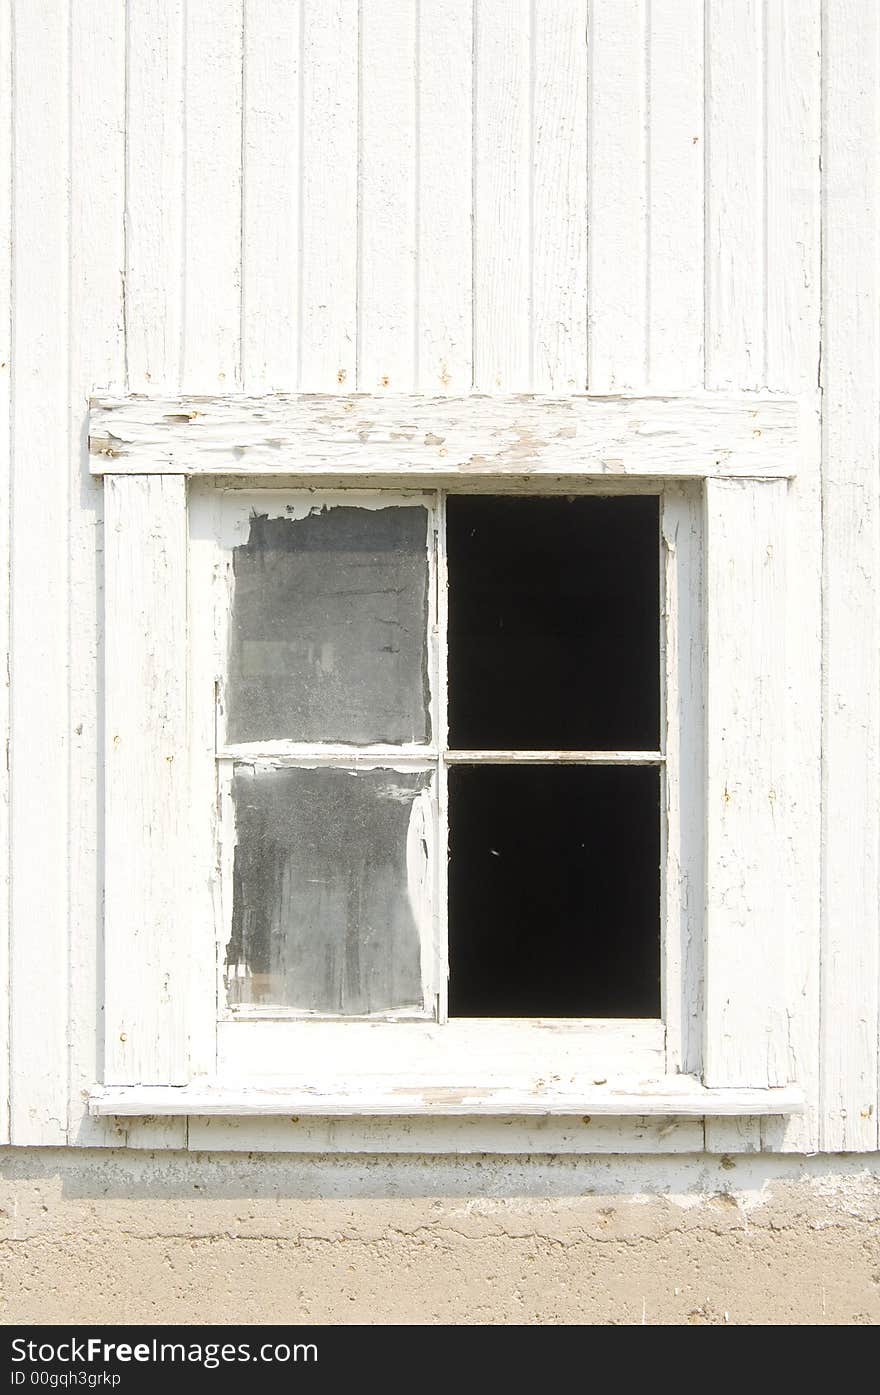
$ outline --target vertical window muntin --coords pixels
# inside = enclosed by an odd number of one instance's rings
[[[659,775],[659,842],[661,863],[666,854],[664,733],[666,729],[665,657],[667,616],[663,584],[663,557],[658,526],[659,616],[659,731],[655,750],[636,750],[452,749],[449,741],[448,644],[449,607],[446,508],[449,493],[507,494],[518,499],[554,497],[548,493],[502,491],[496,484],[484,490],[274,490],[225,491],[239,520],[249,511],[302,506],[315,510],[342,506],[375,509],[415,503],[427,509],[428,606],[427,625],[429,731],[427,741],[369,743],[278,740],[232,744],[225,741],[224,683],[218,685],[217,732],[223,932],[220,938],[218,1003],[221,1021],[255,1017],[278,1019],[328,1018],[342,1022],[350,1016],[344,1012],[326,1012],[268,1004],[257,1006],[232,1005],[228,998],[223,960],[232,920],[235,826],[231,793],[237,763],[256,770],[333,768],[342,771],[426,772],[430,778],[434,836],[429,853],[431,903],[430,920],[421,925],[424,1000],[420,1006],[356,1014],[353,1021],[373,1017],[388,1021],[417,1018],[445,1022],[448,1018],[448,880],[446,868],[449,833],[449,776],[454,769],[482,765],[655,766]],[[663,998],[662,870],[658,897],[658,955]],[[230,606],[220,618],[221,653],[228,654]],[[222,530],[227,572],[232,582],[229,547],[234,544],[225,519]],[[662,524],[663,492],[639,491],[659,498],[658,523]],[[577,497],[596,497],[593,489]],[[611,500],[624,496],[611,494],[599,496]]]

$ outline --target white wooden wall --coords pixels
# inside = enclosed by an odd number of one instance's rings
[[[0,0],[0,415],[0,554],[11,562],[10,606],[0,609],[0,646],[11,653],[0,709],[10,742],[0,801],[9,923],[0,976],[10,975],[10,1015],[0,1014],[0,1073],[11,1063],[8,1136],[19,1144],[116,1141],[102,1121],[84,1117],[84,1093],[99,1073],[101,945],[102,484],[89,478],[83,440],[91,391],[584,391],[760,388],[824,392],[821,464],[807,441],[789,503],[797,528],[790,575],[812,620],[794,635],[788,706],[796,780],[790,808],[791,1050],[811,1105],[805,1122],[780,1130],[717,1123],[706,1131],[709,1147],[878,1148],[878,776],[880,772],[880,469],[878,463],[880,356],[880,5],[854,0]]]

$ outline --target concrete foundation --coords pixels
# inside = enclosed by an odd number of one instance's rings
[[[482,1159],[228,1155],[0,1149],[0,1238],[3,1323],[313,1323],[872,1324],[880,1320],[880,1156],[791,1158],[777,1156]]]

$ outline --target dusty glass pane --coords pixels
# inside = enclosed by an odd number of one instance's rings
[[[423,505],[378,508],[342,506],[314,510],[304,517],[251,516],[248,542],[233,549],[234,589],[230,629],[227,736],[232,742],[284,739],[303,742],[421,742],[429,740],[427,623],[428,573],[426,545],[428,512]]]
[[[232,934],[227,949],[227,985],[230,1004],[275,1005],[332,1014],[362,1014],[422,1005],[421,958],[418,920],[424,897],[430,773],[377,770],[352,772],[336,769],[261,769],[237,764],[232,785],[237,843],[234,857]]]

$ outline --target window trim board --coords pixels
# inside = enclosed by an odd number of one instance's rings
[[[155,664],[156,647],[167,642],[166,660],[177,664],[175,684],[183,683],[195,648],[206,639],[180,625],[181,578],[176,558],[186,531],[186,480],[182,473],[161,479],[168,462],[159,458],[160,469],[108,478],[107,619],[107,766],[108,867],[105,1085],[93,1095],[102,1112],[124,1111],[118,1089],[170,1088],[179,1113],[186,1101],[181,1088],[216,1076],[216,1005],[194,990],[193,965],[216,950],[206,908],[217,890],[192,872],[215,833],[192,829],[192,852],[186,866],[170,852],[165,868],[153,882],[130,864],[148,833],[152,848],[180,844],[180,807],[171,808],[159,767],[169,753],[183,761],[215,732],[191,731],[175,716],[173,750],[168,749],[167,713],[131,697]],[[785,925],[748,934],[749,955],[738,954],[736,938],[702,883],[706,852],[695,832],[688,865],[673,867],[663,895],[683,913],[667,955],[667,992],[681,1005],[678,1012],[666,1002],[668,1068],[694,1081],[702,1070],[711,1090],[748,1089],[749,1113],[780,1112],[761,1109],[765,1089],[785,1079],[788,1050],[784,1004]],[[679,742],[671,739],[667,711],[665,797],[670,831],[677,820],[697,818],[709,850],[729,836],[703,770],[737,713],[732,696],[726,714],[717,694],[748,693],[755,646],[704,646],[713,618],[704,625],[702,585],[705,566],[709,609],[717,603],[711,585],[731,567],[746,589],[740,597],[739,622],[749,625],[748,582],[767,547],[740,521],[727,532],[711,525],[712,511],[724,507],[727,474],[698,489],[670,473],[664,484],[663,459],[654,454],[649,474],[670,500],[679,499],[677,522],[664,509],[664,597],[673,585],[691,610],[682,643],[676,636],[664,659],[680,696],[685,693],[693,715]],[[793,474],[791,453],[774,477],[738,476],[738,498],[774,498],[768,519],[782,533],[786,478]],[[781,843],[785,793],[781,782],[777,824],[770,830],[772,847],[749,848],[749,820],[741,817],[734,831],[733,859],[755,857],[771,877]],[[541,491],[544,479],[527,474],[515,479],[489,471],[469,476],[464,486]],[[764,616],[752,606],[752,619],[766,629],[759,653],[782,655],[783,603]],[[784,705],[765,702],[761,750],[784,750]],[[189,912],[183,934],[170,939],[167,924],[168,884],[174,884]],[[151,919],[149,905],[143,903],[133,932],[131,886],[158,898],[159,912]],[[603,494],[632,489],[633,478],[610,472],[599,480]],[[590,476],[556,474],[551,487],[590,488]],[[700,678],[705,663],[712,694],[704,732]],[[756,1048],[747,1062],[736,1045],[740,1032],[756,1032]],[[775,984],[769,1002],[754,993],[753,983]],[[689,789],[690,816],[675,806]],[[125,740],[114,741],[127,707]],[[285,481],[312,484],[285,468]],[[690,471],[690,480],[707,479],[703,469]],[[361,457],[357,472],[370,474]]]

